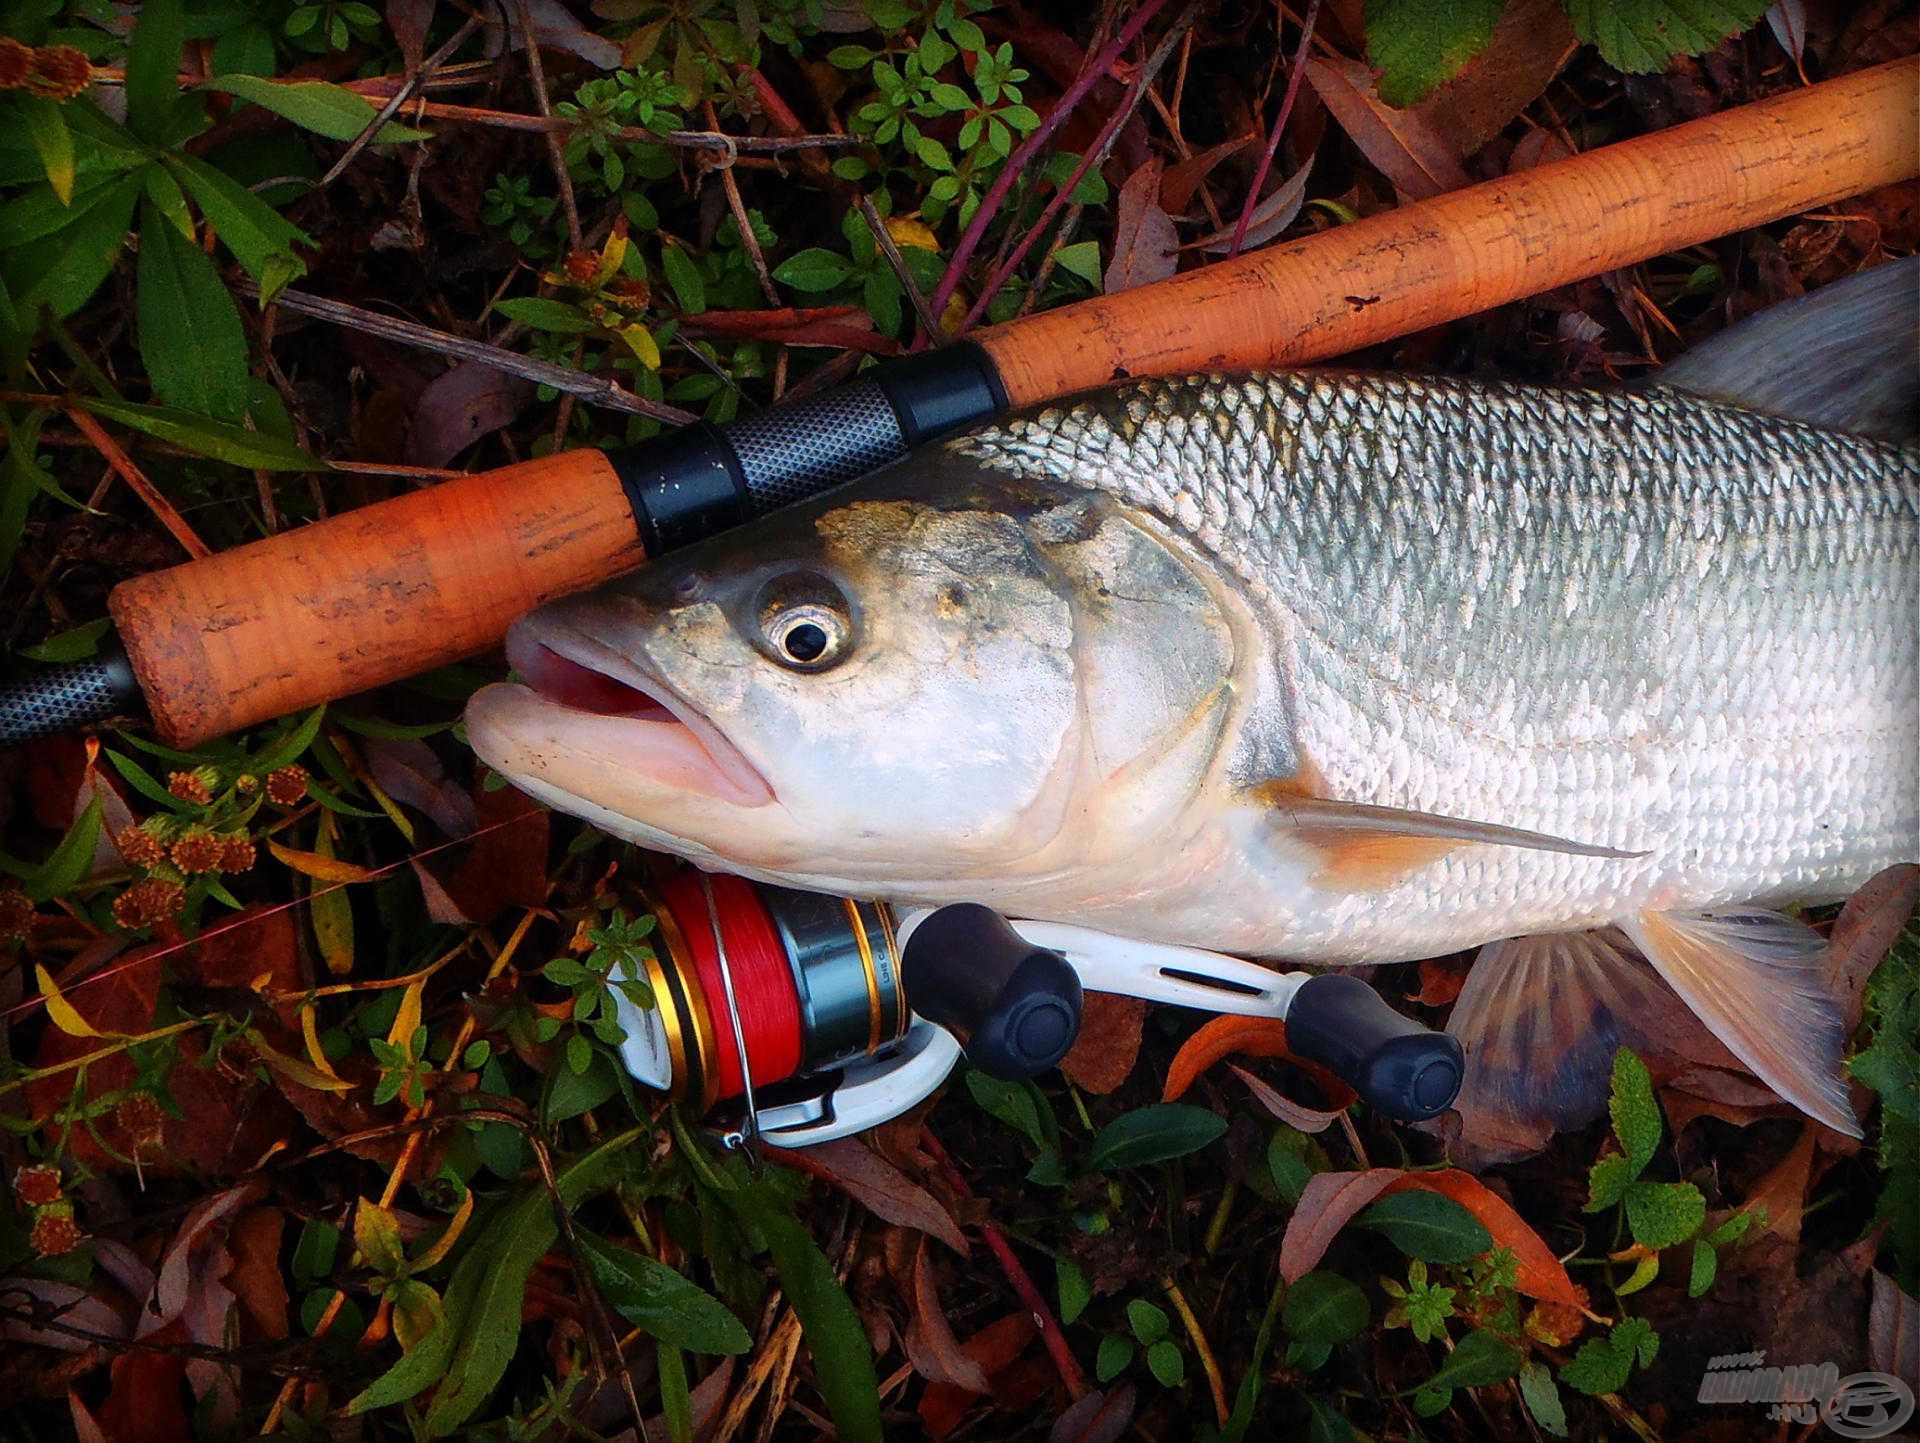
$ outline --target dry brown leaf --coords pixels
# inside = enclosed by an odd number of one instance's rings
[[[817,1177],[837,1187],[882,1220],[935,1237],[963,1256],[968,1251],[966,1241],[953,1217],[933,1196],[856,1138],[844,1138],[801,1149],[774,1149],[770,1160]]]
[[[534,387],[522,378],[511,376],[481,362],[471,360],[456,365],[425,387],[407,430],[406,459],[411,464],[439,468],[486,435],[512,423],[533,399]]]
[[[1088,992],[1084,995],[1081,1026],[1078,1038],[1059,1066],[1064,1074],[1081,1090],[1100,1095],[1111,1093],[1125,1081],[1138,1059],[1146,1004],[1138,998],[1099,992]]]
[[[1459,157],[1471,156],[1490,141],[1546,90],[1577,49],[1578,43],[1561,0],[1513,0],[1503,10],[1486,48],[1465,68],[1413,108]]]
[[[991,1385],[1013,1370],[1038,1332],[1031,1315],[1023,1311],[1004,1316],[972,1335],[962,1346],[962,1353],[979,1365]],[[946,1383],[928,1384],[917,1407],[923,1429],[937,1443],[955,1430],[976,1404],[981,1396]]]
[[[1327,1110],[1313,1108],[1293,1102],[1259,1077],[1236,1064],[1229,1064],[1230,1069],[1238,1076],[1265,1110],[1276,1119],[1301,1132],[1313,1134],[1326,1130],[1341,1114],[1341,1109]]]
[[[1088,1393],[1060,1415],[1048,1436],[1048,1443],[1116,1443],[1125,1433],[1134,1416],[1137,1395],[1133,1384],[1124,1382],[1110,1392],[1096,1391]]]
[[[1386,1195],[1412,1188],[1440,1193],[1463,1206],[1486,1227],[1496,1246],[1510,1248],[1518,1263],[1516,1288],[1530,1297],[1583,1307],[1586,1295],[1574,1285],[1556,1255],[1515,1209],[1471,1175],[1454,1168],[1435,1172],[1409,1172],[1389,1167],[1363,1171],[1319,1173],[1310,1179],[1290,1220],[1281,1245],[1280,1264],[1283,1277],[1291,1283],[1313,1269],[1344,1225],[1369,1204]]]
[[[279,1258],[285,1218],[282,1209],[270,1205],[250,1208],[234,1220],[226,1246],[234,1261],[223,1279],[253,1330],[260,1337],[274,1341],[287,1337],[289,1297]]]
[[[1864,993],[1871,974],[1885,958],[1920,905],[1920,866],[1904,864],[1886,868],[1863,884],[1843,907],[1830,930],[1827,966],[1849,1030],[1858,1025]]]
[[[1201,151],[1165,169],[1161,180],[1160,201],[1163,209],[1178,216],[1186,211],[1202,181],[1220,162],[1259,140],[1257,135],[1249,133]]]
[[[1163,166],[1158,157],[1152,157],[1129,177],[1120,190],[1116,204],[1113,249],[1104,277],[1103,291],[1110,294],[1169,278],[1177,268],[1178,237],[1172,220],[1161,206],[1159,198]]]
[[[981,1363],[965,1354],[954,1335],[939,1296],[932,1265],[924,1239],[915,1254],[910,1319],[904,1341],[907,1355],[915,1370],[931,1383],[945,1383],[975,1394],[985,1394],[990,1387]]]
[[[1317,59],[1307,61],[1306,77],[1334,117],[1371,164],[1389,180],[1404,200],[1425,199],[1470,183],[1457,154],[1429,120],[1417,111],[1392,109],[1379,98],[1368,69],[1357,61]]]
[[[1871,1273],[1868,1333],[1868,1365],[1874,1370],[1888,1374],[1913,1386],[1920,1387],[1920,1303],[1906,1293],[1886,1274],[1876,1270]]]

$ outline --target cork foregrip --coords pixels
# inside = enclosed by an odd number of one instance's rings
[[[1920,160],[1920,57],[1909,57],[1378,215],[1140,289],[1104,296],[1003,324],[980,333],[1014,407],[1038,404],[1119,379],[1297,365],[1337,355],[1916,176]]]
[[[160,734],[171,745],[185,746],[319,702],[345,696],[475,653],[498,642],[513,619],[544,601],[618,574],[645,560],[631,509],[610,463],[597,451],[579,451],[454,480],[262,539],[206,559],[128,580],[114,589],[108,605]]]

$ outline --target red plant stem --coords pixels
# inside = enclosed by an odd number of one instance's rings
[[[1000,1265],[1022,1304],[1027,1308],[1071,1398],[1077,1401],[1089,1391],[1089,1384],[1048,1305],[1003,1234],[993,1223],[983,1221],[978,1225],[981,1237]],[[930,1129],[922,1126],[921,1143],[939,1166],[950,1187],[965,1198],[974,1192]]]
[[[1291,62],[1288,82],[1280,110],[1236,225],[1227,254],[1228,259],[1238,255],[1285,128],[1296,100],[1315,27],[1320,0],[1311,0],[1304,17],[1301,37]]]
[[[1131,119],[1185,26],[1185,21],[1178,22],[1147,62],[1138,67],[1121,106],[1117,107],[1067,181],[1056,190],[1036,223],[1010,254],[981,293],[954,334],[956,340],[978,323],[995,297],[1070,198],[1088,172],[1104,160],[1122,127]]]
[[[1138,11],[1086,66],[1033,133],[1017,147],[1002,168],[960,240],[928,307],[935,317],[943,315],[946,305],[957,288],[966,268],[1008,192],[1089,91],[1107,73],[1142,30],[1164,6],[1167,0],[1145,0]],[[922,349],[934,338],[918,336],[913,349]]]

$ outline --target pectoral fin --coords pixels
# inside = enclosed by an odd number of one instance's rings
[[[1745,908],[1705,913],[1645,912],[1620,924],[1656,969],[1722,1042],[1780,1096],[1820,1122],[1854,1137],[1861,1135],[1840,1069],[1846,1030],[1840,1010],[1825,981],[1823,938],[1802,923],[1763,909]]]
[[[1410,872],[1462,846],[1477,844],[1517,847],[1591,857],[1622,859],[1645,855],[1491,823],[1459,819],[1419,811],[1331,800],[1303,794],[1291,784],[1277,783],[1255,789],[1274,822],[1291,839],[1314,849],[1322,864],[1310,880],[1317,886],[1336,891],[1368,891],[1388,888]]]
[[[1500,1162],[1538,1150],[1554,1132],[1583,1126],[1605,1112],[1613,1057],[1622,1044],[1644,1051],[1649,1037],[1642,1023],[1676,1007],[1676,998],[1651,967],[1632,954],[1616,931],[1532,935],[1488,944],[1478,953],[1446,1026],[1466,1051],[1465,1079],[1455,1106],[1463,1121],[1457,1151],[1479,1163]]]

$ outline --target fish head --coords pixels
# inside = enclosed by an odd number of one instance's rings
[[[543,606],[513,626],[507,654],[525,684],[486,687],[468,706],[468,737],[481,758],[533,795],[628,839],[713,866],[801,886],[894,897],[985,894],[987,881],[1082,864],[1178,807],[1192,775],[1160,776],[1165,753],[1189,751],[1196,707],[1217,702],[1231,666],[1231,644],[1213,598],[1186,563],[1108,497],[1081,488],[1009,476],[949,451],[937,451],[658,561],[595,591]]]

